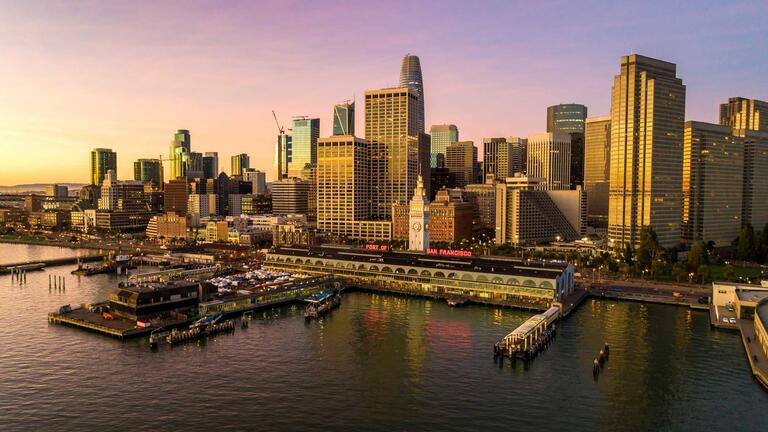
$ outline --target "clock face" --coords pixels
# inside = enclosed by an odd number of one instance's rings
[[[414,222],[412,226],[414,231],[418,231],[417,232],[421,230],[421,224],[418,222]]]

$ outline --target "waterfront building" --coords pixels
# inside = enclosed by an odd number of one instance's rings
[[[105,148],[96,148],[91,151],[90,156],[90,177],[92,185],[101,186],[102,183],[107,171],[112,170],[116,175],[117,171],[117,153]]]
[[[564,133],[547,133],[528,136],[527,141],[527,176],[544,179],[544,188],[554,190],[570,189],[571,171],[571,135]]]
[[[733,135],[731,127],[699,122],[687,121],[684,130],[682,191],[683,195],[682,228],[683,240],[689,243],[700,241],[706,242],[713,241],[717,247],[727,246],[738,237],[741,229],[743,179],[741,175],[733,174],[743,172],[744,156],[744,146],[741,139]]]
[[[740,97],[732,97],[725,103],[720,105],[720,124],[729,126],[735,129],[750,130],[768,132],[768,102]]]
[[[430,241],[435,242],[459,242],[472,237],[473,219],[474,210],[472,204],[464,200],[461,189],[452,190],[442,189],[437,194],[435,199],[430,203],[429,210],[429,233]]]
[[[355,135],[355,102],[345,101],[334,106],[333,134],[334,136],[341,135]]]
[[[742,214],[741,219],[743,224],[748,224],[758,229],[768,223],[768,183],[764,180],[768,178],[768,132],[739,129],[734,129],[732,133],[742,141],[744,158],[742,180]],[[733,174],[737,172],[731,170]]]
[[[400,72],[399,87],[404,87],[410,89],[416,97],[415,114],[414,120],[415,122],[416,134],[425,133],[425,99],[422,73],[420,63],[418,56],[407,54],[403,59]]]
[[[217,215],[217,204],[218,196],[215,194],[190,194],[188,198],[187,214],[193,216],[194,220],[198,221],[203,218]]]
[[[248,169],[243,172],[243,180],[252,183],[252,193],[258,195],[266,195],[266,173],[262,171],[252,169]]]
[[[56,184],[46,185],[46,196],[54,198],[54,199],[59,198],[66,198],[69,194],[67,185]]]
[[[58,209],[53,210],[46,210],[30,213],[27,221],[30,227],[36,228],[55,229],[62,229],[65,225],[70,223],[71,216],[69,211]]]
[[[146,234],[149,239],[183,239],[187,237],[187,232],[188,224],[186,215],[179,215],[169,211],[168,213],[156,215],[151,218],[147,226]]]
[[[572,241],[582,238],[586,231],[586,197],[582,190],[549,190],[544,179],[527,177],[508,178],[506,182],[496,184],[496,223],[495,230],[496,244],[531,244],[558,241]]]
[[[312,229],[302,224],[290,223],[285,223],[283,224],[277,224],[272,227],[272,242],[273,246],[294,246],[296,245],[305,246],[317,245],[317,239],[316,232]]]
[[[231,157],[231,176],[242,176],[244,170],[250,168],[249,157],[247,154],[243,153]]]
[[[422,177],[418,176],[417,185],[410,203],[409,216],[409,238],[408,249],[412,251],[419,251],[424,252],[429,248],[430,238],[430,203],[423,185]]]
[[[433,125],[430,129],[429,133],[431,142],[430,147],[430,168],[442,168],[445,161],[446,151],[448,146],[459,141],[459,132],[457,127],[452,124],[443,124],[439,125]],[[439,189],[439,187],[434,188]]]
[[[544,310],[561,301],[573,293],[574,268],[569,264],[564,262],[541,263],[498,257],[474,256],[468,251],[432,250],[427,254],[412,252],[391,252],[382,247],[375,250],[325,247],[303,248],[279,247],[267,254],[264,265],[266,269],[313,275],[323,275],[330,274],[347,279],[351,283],[372,289],[443,298],[452,296],[466,298],[476,302]]]
[[[189,194],[189,185],[186,180],[187,179],[172,179],[164,186],[164,205],[163,207],[165,212],[172,212],[183,216],[187,214]]]
[[[218,152],[205,152],[202,159],[203,169],[203,178],[208,179],[215,179],[219,172],[219,167]]]
[[[287,165],[287,176],[310,180],[304,177],[304,169],[308,166],[315,166],[317,161],[317,140],[319,139],[320,123],[320,118],[299,117],[293,119],[292,136],[291,140],[290,155]]]
[[[649,226],[656,232],[659,243],[666,248],[679,244],[682,197],[682,152],[685,106],[685,87],[681,79],[677,78],[675,64],[639,55],[622,56],[620,73],[614,79],[611,103],[611,151],[608,240],[616,247],[636,246],[639,241],[639,232],[642,227]]]
[[[307,214],[308,210],[308,198],[310,185],[308,181],[292,177],[276,182],[272,183],[272,203],[273,213],[278,215],[295,214]]]
[[[611,120],[609,116],[587,118],[585,124],[584,151],[585,155],[584,168],[584,188],[587,194],[587,205],[588,221],[591,226],[606,229],[608,220],[609,185],[610,181],[610,134]]]
[[[467,202],[472,206],[473,212],[473,225],[478,227],[485,228],[495,229],[496,221],[496,213],[495,209],[496,203],[496,189],[494,179],[490,178],[485,184],[474,184],[465,186],[463,194]]]
[[[365,122],[366,140],[369,144],[371,164],[371,188],[378,192],[371,195],[371,219],[391,221],[392,204],[404,203],[409,200],[415,187],[418,174],[429,172],[429,136],[420,132],[417,124],[418,94],[406,87],[367,91],[365,95]],[[425,184],[425,188],[429,191],[429,185]]]
[[[87,208],[94,209],[98,207],[98,200],[100,197],[100,187],[92,184],[90,184],[82,187],[79,192],[79,198],[78,205],[83,209]]]
[[[547,132],[558,133],[568,133],[571,137],[571,178],[570,182],[572,187],[583,185],[584,171],[584,144],[585,124],[587,116],[587,107],[580,104],[569,103],[550,106],[547,110]]]
[[[456,187],[462,187],[474,183],[476,179],[477,149],[472,141],[462,141],[449,145],[446,149],[446,167],[452,176]]]
[[[144,186],[141,182],[135,181],[118,181],[114,172],[110,169],[104,177],[101,188],[101,192],[99,202],[99,210],[146,211],[146,201],[144,193]]]
[[[35,194],[31,194],[24,197],[24,207],[27,212],[38,212],[43,210],[43,197],[39,195]]]
[[[182,177],[187,178],[187,173],[189,166],[189,154],[191,151],[191,137],[188,130],[180,129],[176,131],[176,132],[170,146],[170,162],[171,172],[170,179],[174,179]]]
[[[139,159],[134,162],[134,180],[144,183],[152,183],[156,185],[160,185],[163,183],[162,174],[162,167],[160,159]]]

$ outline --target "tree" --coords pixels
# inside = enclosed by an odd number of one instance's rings
[[[738,239],[736,256],[738,260],[748,261],[753,260],[755,256],[755,235],[754,230],[750,224],[743,227]]]
[[[708,261],[706,249],[706,245],[701,242],[695,242],[691,247],[690,251],[688,252],[688,256],[687,260],[690,271],[697,272],[700,266],[708,264]]]
[[[723,270],[723,276],[726,280],[727,281],[734,281],[735,279],[735,271],[734,267],[730,264],[726,264]]]
[[[657,235],[653,229],[647,226],[643,226],[640,231],[640,241],[636,251],[635,264],[638,271],[642,272],[647,271],[651,271],[651,277],[654,277],[652,266],[655,261],[663,254],[664,250],[658,241]]]
[[[626,244],[623,253],[622,258],[625,265],[631,266],[633,263],[633,252],[631,246],[628,244]]]
[[[681,262],[678,262],[673,265],[672,270],[672,274],[674,278],[677,282],[682,282],[686,280],[687,274],[685,263]]]

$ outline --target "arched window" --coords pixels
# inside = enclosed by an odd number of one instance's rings
[[[536,287],[536,285],[534,281],[529,279],[527,279],[523,282],[523,286],[530,287]]]
[[[399,268],[399,267],[395,269],[395,273],[400,274],[405,274],[405,270],[403,268]]]
[[[381,271],[384,272],[392,273],[392,269],[390,267],[386,266],[382,268]]]
[[[541,288],[543,288],[552,289],[553,287],[552,283],[548,281],[544,281],[539,284],[540,289]]]
[[[418,273],[418,271],[414,269],[409,269],[408,272],[409,275],[417,275]]]
[[[466,273],[461,276],[462,281],[463,280],[469,281],[473,281],[474,280],[472,275],[467,273]]]
[[[498,277],[494,277],[491,282],[495,284],[502,284],[504,283],[502,278],[497,276]]]
[[[438,271],[434,273],[434,277],[445,278],[445,274],[443,272],[439,271]]]
[[[380,269],[376,266],[374,265],[369,267],[369,271],[373,271],[378,272],[379,270]]]

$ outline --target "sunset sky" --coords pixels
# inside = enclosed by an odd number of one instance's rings
[[[132,179],[132,163],[136,158],[166,156],[175,129],[190,129],[193,151],[219,151],[220,169],[229,172],[229,156],[248,152],[253,167],[267,171],[272,179],[276,130],[271,109],[288,128],[293,115],[321,117],[321,136],[330,135],[333,103],[357,97],[358,135],[363,136],[363,91],[396,85],[403,54],[419,55],[424,75],[427,124],[456,123],[462,140],[473,140],[480,148],[483,136],[525,135],[545,131],[546,106],[567,101],[587,104],[590,116],[607,115],[613,76],[618,72],[620,56],[633,52],[674,62],[687,88],[687,119],[716,122],[718,105],[732,95],[768,100],[768,1],[647,2],[583,1],[542,2],[488,1],[456,2],[384,1],[380,2],[222,1],[157,2],[0,0],[0,185],[40,182],[88,182],[88,151],[95,147],[110,147],[118,153],[118,178]]]

